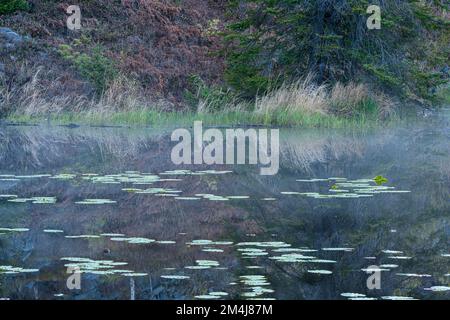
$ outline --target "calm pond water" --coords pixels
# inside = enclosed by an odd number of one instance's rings
[[[37,126],[0,126],[0,298],[21,299],[330,299],[378,298],[450,299],[450,132],[449,117],[441,117],[396,128],[384,128],[368,131],[283,129],[280,133],[281,152],[279,173],[274,176],[260,176],[257,166],[174,166],[169,157],[174,143],[170,141],[171,130],[84,127],[76,128]],[[69,267],[78,267],[81,272],[81,290],[69,290],[66,285]],[[380,289],[368,289],[367,280],[376,268],[380,269]],[[374,183],[375,176],[385,176],[389,181]]]

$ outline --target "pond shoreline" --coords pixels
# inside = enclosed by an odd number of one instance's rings
[[[27,115],[12,115],[0,120],[0,125],[13,126],[33,126],[45,124],[62,126],[70,128],[76,128],[81,126],[108,127],[145,127],[190,126],[195,121],[202,121],[206,126],[223,127],[249,127],[310,128],[362,128],[394,125],[404,120],[396,116],[383,120],[372,114],[368,114],[352,117],[344,117],[326,114],[319,114],[293,113],[289,115],[275,114],[266,115],[247,112],[205,113],[159,112],[150,110],[144,111],[121,112],[108,114],[82,113],[62,113],[50,116],[46,115],[33,116]]]

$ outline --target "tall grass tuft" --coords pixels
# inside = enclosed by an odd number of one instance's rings
[[[87,102],[85,97],[64,95],[54,95],[53,91],[57,85],[58,78],[52,82],[41,80],[49,77],[41,67],[35,68],[23,63],[13,78],[7,79],[1,79],[0,92],[0,115],[5,115],[13,113],[28,115],[42,115],[50,113],[57,113],[69,109],[75,111],[81,111],[82,106]]]
[[[363,84],[356,84],[350,81],[347,85],[340,82],[337,82],[331,89],[329,97],[328,106],[329,110],[335,114],[343,116],[353,116],[365,111],[364,108],[367,107],[367,104],[370,99],[368,88]]]
[[[196,92],[197,106],[194,110],[186,110],[182,112],[175,112],[172,107],[168,111],[164,102],[152,101],[145,97],[140,86],[135,82],[122,75],[115,77],[100,97],[96,95],[90,97],[83,95],[54,95],[55,89],[58,85],[53,83],[41,68],[33,69],[24,65],[12,85],[0,86],[0,104],[4,109],[3,114],[9,114],[12,119],[29,119],[49,118],[64,122],[133,124],[140,125],[151,125],[192,122],[197,119],[203,119],[209,123],[226,125],[233,124],[256,124],[313,127],[338,127],[350,124],[358,126],[371,119],[388,118],[393,112],[393,103],[388,97],[382,94],[372,97],[368,88],[361,84],[350,83],[346,84],[338,83],[333,86],[315,85],[310,76],[291,84],[286,84],[257,98],[252,102],[246,102],[218,89],[211,92],[201,86],[202,93]]]
[[[40,67],[29,66],[24,64],[20,68],[16,74],[14,79],[8,82],[4,80],[0,88],[0,116],[9,114],[35,116],[54,116],[64,113],[74,113],[85,114],[86,116],[93,115],[96,117],[107,117],[118,112],[136,112],[150,108],[157,108],[159,104],[145,99],[141,89],[136,83],[122,75],[119,75],[111,81],[108,87],[100,96],[94,95],[90,97],[76,94],[68,95],[64,93],[55,94],[60,86],[59,79],[53,78]]]
[[[267,123],[276,123],[281,118],[285,119],[281,122],[298,120],[299,115],[319,118],[327,117],[331,118],[336,117],[348,118],[365,116],[378,117],[384,119],[394,114],[395,109],[395,105],[389,97],[382,93],[371,94],[371,90],[364,84],[358,84],[351,82],[345,84],[338,82],[333,85],[316,85],[313,81],[313,76],[309,75],[302,80],[297,81],[292,84],[284,84],[279,88],[269,92],[263,96],[256,99],[254,107],[255,114],[263,115]]]
[[[292,84],[285,84],[275,90],[269,92],[263,96],[256,99],[254,109],[256,113],[263,114],[268,116],[274,112],[283,112],[287,114],[298,112],[305,113],[314,113],[327,114],[327,97],[326,86],[322,85],[315,85],[312,80],[312,76],[308,75],[305,79],[297,81]]]

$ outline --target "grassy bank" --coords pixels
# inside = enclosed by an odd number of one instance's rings
[[[219,126],[234,126],[239,125],[243,126],[256,125],[287,127],[291,126],[295,127],[314,128],[345,128],[349,127],[362,128],[366,128],[389,124],[399,121],[395,117],[382,121],[378,117],[369,115],[364,115],[348,118],[317,113],[313,114],[298,112],[287,114],[280,112],[274,112],[269,115],[243,111],[235,111],[215,113],[173,112],[159,112],[151,110],[120,112],[108,114],[87,112],[75,113],[62,113],[49,116],[13,115],[9,116],[6,120],[10,122],[19,123],[31,123],[36,124],[49,122],[54,125],[67,125],[71,124],[86,125],[110,125],[133,126],[151,126],[155,127],[176,126],[191,126],[194,121],[203,121],[204,125]]]
[[[125,78],[117,79],[99,98],[77,97],[53,97],[49,99],[37,73],[30,83],[17,89],[11,94],[4,93],[5,97],[15,96],[17,99],[9,99],[10,103],[7,119],[14,122],[50,122],[56,124],[121,125],[144,126],[155,126],[190,125],[196,120],[201,120],[207,125],[253,125],[337,128],[344,127],[369,127],[383,123],[390,119],[395,119],[395,103],[388,97],[380,93],[375,94],[366,85],[353,83],[328,85],[316,85],[310,76],[293,83],[283,85],[250,100],[242,99],[230,92],[223,91],[219,88],[204,86],[201,82],[191,94],[191,105],[182,111],[175,111],[146,99],[134,85]]]

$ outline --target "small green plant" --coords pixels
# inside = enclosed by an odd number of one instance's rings
[[[218,36],[220,33],[220,20],[218,19],[211,19],[213,20],[209,20],[207,25],[203,32],[202,31],[203,36]]]
[[[388,181],[388,179],[380,175],[377,176],[373,179],[377,185],[381,185],[387,183]]]
[[[118,72],[112,60],[107,57],[104,53],[104,49],[99,45],[97,45],[86,53],[81,53],[77,51],[72,47],[68,45],[61,45],[59,48],[59,52],[63,58],[69,61],[74,65],[81,76],[91,82],[95,87],[98,93],[103,93],[108,87],[112,80],[116,78],[118,74]]]
[[[0,14],[7,14],[12,13],[19,10],[28,10],[29,8],[27,1],[23,0],[2,0],[0,4]]]
[[[189,77],[189,88],[185,92],[185,98],[188,102],[193,110],[198,109],[203,109],[198,111],[202,111],[213,112],[223,110],[231,105],[235,104],[236,100],[235,96],[229,91],[222,88],[218,86],[209,86],[197,75],[193,75]]]

